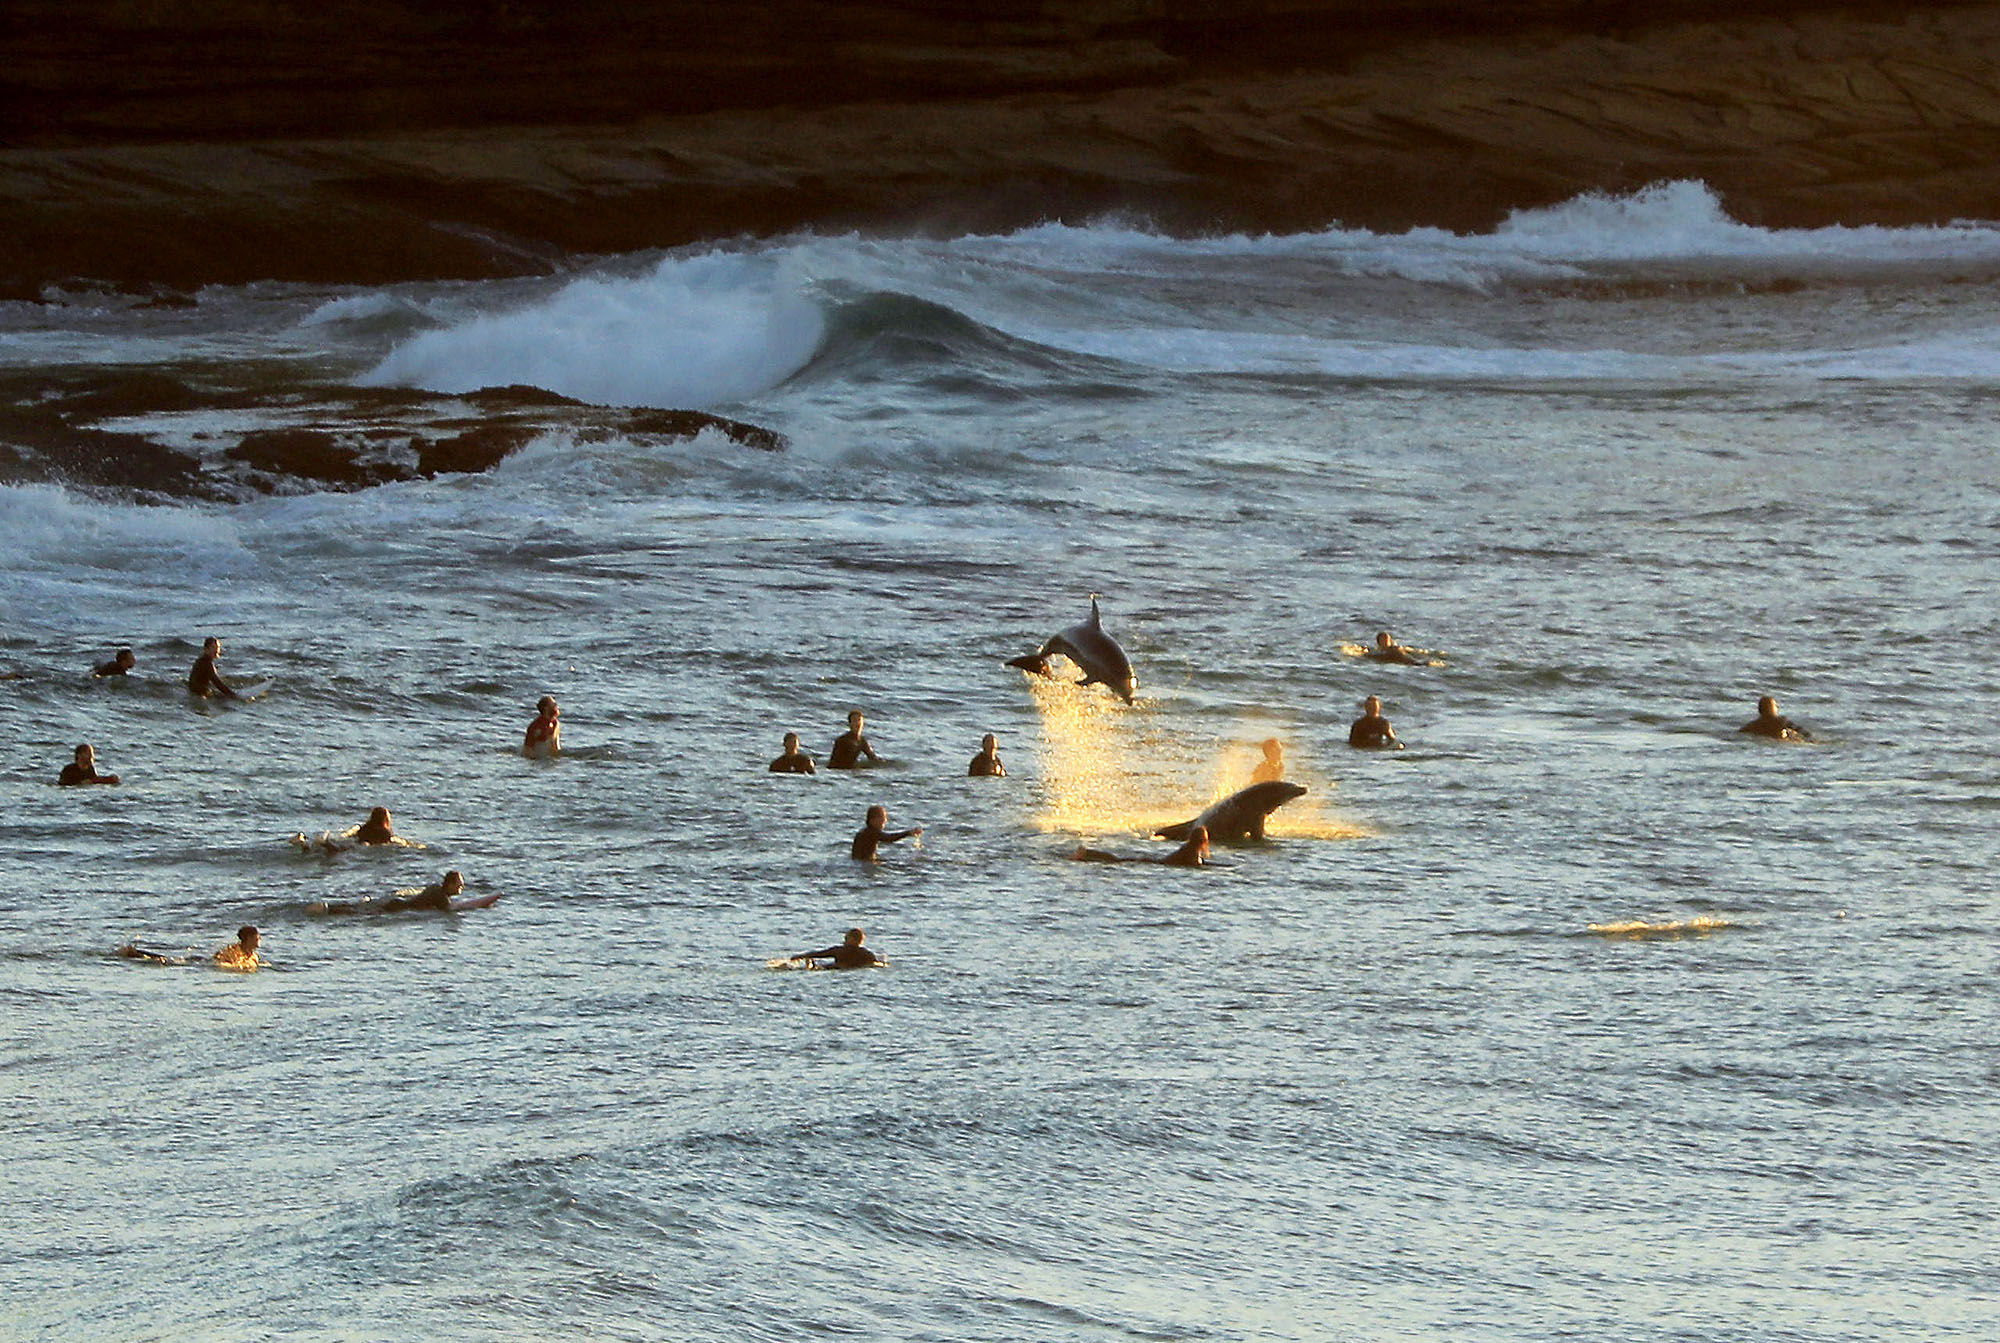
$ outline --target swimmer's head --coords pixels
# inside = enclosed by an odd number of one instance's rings
[[[239,928],[237,934],[238,942],[245,950],[254,952],[259,944],[261,935],[256,927],[247,925]]]
[[[866,823],[872,828],[880,829],[886,826],[888,814],[885,806],[879,805],[870,806],[866,814]]]
[[[1189,833],[1189,841],[1194,846],[1197,853],[1205,857],[1210,853],[1210,837],[1206,827],[1197,825]]]
[[[844,937],[844,945],[852,947],[862,945],[865,941],[865,932],[859,927],[848,929]]]
[[[1757,707],[1759,715],[1765,717],[1775,717],[1778,713],[1778,706],[1775,697],[1765,695],[1758,700]]]
[[[554,715],[559,714],[559,708],[556,699],[552,696],[545,695],[538,701],[537,706],[538,711],[544,714]]]
[[[988,753],[994,752],[997,748],[997,738],[995,734],[988,733],[983,736],[981,744],[982,750]]]
[[[865,720],[861,711],[852,709],[847,716],[847,721],[851,730],[859,732],[864,724]]]
[[[1379,716],[1381,712],[1381,703],[1378,697],[1370,695],[1364,702],[1363,707],[1365,713],[1370,716]]]
[[[136,659],[133,650],[129,648],[120,648],[115,655],[115,664],[128,669],[136,664]]]
[[[799,735],[795,732],[789,732],[784,735],[783,746],[785,754],[795,754],[799,751],[800,743]]]
[[[79,765],[89,767],[94,761],[94,749],[92,745],[86,743],[77,745],[74,752],[75,762]]]
[[[204,655],[218,655],[221,651],[221,643],[218,637],[210,636],[204,639],[203,650]]]
[[[1378,649],[1388,649],[1394,646],[1392,635],[1387,631],[1379,631],[1375,637],[1375,644]]]
[[[456,895],[464,889],[465,883],[461,873],[456,869],[447,871],[444,875],[441,883],[446,895]]]
[[[372,825],[380,825],[386,827],[391,824],[391,815],[388,808],[380,806],[372,808],[367,821]]]
[[[1283,753],[1282,743],[1277,739],[1273,738],[1265,740],[1262,744],[1262,751],[1265,758],[1274,761],[1280,759]]]

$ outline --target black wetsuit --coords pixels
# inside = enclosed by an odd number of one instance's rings
[[[1006,773],[997,753],[990,756],[982,752],[971,760],[968,771],[968,777],[1005,777]]]
[[[1783,715],[1761,716],[1739,728],[1739,732],[1777,740],[1812,740],[1811,734]]]
[[[864,755],[871,761],[875,759],[874,753],[866,739],[857,732],[850,731],[835,739],[829,754],[828,765],[829,769],[848,769],[859,768]]]
[[[770,763],[768,772],[802,774],[816,774],[813,758],[801,751],[782,755]]]
[[[92,766],[87,768],[72,761],[61,770],[58,782],[60,786],[74,786],[100,783],[104,781],[104,776],[99,775]]]
[[[1397,744],[1391,725],[1385,716],[1377,714],[1362,717],[1352,724],[1348,741],[1350,747],[1361,749],[1382,749],[1392,747]]]
[[[873,951],[863,946],[851,946],[844,944],[818,951],[803,954],[792,959],[806,961],[831,960],[835,969],[848,969],[873,967],[882,963]]]
[[[356,843],[368,845],[381,845],[393,842],[395,838],[392,829],[388,826],[363,823],[352,837]]]
[[[862,861],[874,861],[880,844],[897,842],[917,833],[914,829],[893,832],[865,827],[855,835],[851,847],[851,858]]]
[[[97,666],[92,673],[94,677],[124,676],[129,669],[120,662],[114,660]]]
[[[220,677],[216,670],[214,655],[204,654],[195,662],[188,677],[187,688],[189,694],[204,698],[219,695],[226,698],[235,698],[235,692]]]

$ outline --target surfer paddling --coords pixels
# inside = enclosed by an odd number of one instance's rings
[[[1775,697],[1766,696],[1759,699],[1757,705],[1758,716],[1738,729],[1742,733],[1779,741],[1806,742],[1814,740],[1810,733],[1779,712]]]
[[[499,900],[497,895],[461,899],[466,884],[460,872],[454,869],[446,872],[439,883],[383,899],[348,902],[316,902],[306,908],[310,914],[386,914],[410,912],[456,913],[489,906]]]
[[[97,678],[118,677],[126,675],[136,664],[136,656],[131,648],[122,648],[117,651],[112,659],[93,668],[92,676]]]
[[[211,636],[204,640],[201,654],[191,668],[187,682],[187,691],[190,696],[206,699],[218,697],[228,699],[238,699],[238,693],[222,679],[215,667],[223,651],[219,638]]]
[[[997,753],[997,737],[990,733],[983,736],[980,752],[972,758],[968,770],[968,777],[1006,777],[1006,771]]]
[[[60,771],[58,782],[59,786],[116,785],[120,782],[119,775],[98,773],[95,767],[94,747],[86,742],[75,747],[74,760]]]
[[[237,939],[214,952],[209,960],[220,968],[246,972],[258,970],[261,964],[258,954],[261,939],[257,927],[245,925],[237,930]],[[188,964],[187,955],[139,948],[135,943],[129,943],[116,949],[115,954],[123,958],[139,960],[161,965],[184,966]]]
[[[537,702],[537,715],[525,731],[521,753],[527,758],[552,758],[560,753],[560,708],[554,697],[546,695]]]
[[[1351,748],[1373,750],[1402,749],[1403,744],[1397,737],[1390,723],[1382,713],[1382,704],[1377,696],[1368,696],[1363,705],[1363,715],[1351,725],[1348,743]]]
[[[787,732],[783,739],[783,753],[771,762],[768,768],[769,772],[811,775],[817,773],[813,758],[802,751],[799,736],[796,732]]]
[[[811,964],[822,961],[830,962],[832,968],[843,970],[886,966],[887,961],[865,946],[865,932],[859,928],[852,928],[847,931],[841,944],[817,951],[805,953],[789,958],[792,962]]]
[[[1429,659],[1421,654],[1421,650],[1397,643],[1389,631],[1379,631],[1375,636],[1373,645],[1364,655],[1372,660],[1409,665],[1426,666],[1430,665]]]
[[[857,861],[872,862],[878,861],[878,849],[880,845],[922,835],[923,827],[892,832],[887,830],[888,814],[885,807],[879,804],[870,807],[866,813],[864,828],[855,834],[851,847],[851,857]]]
[[[841,770],[863,768],[861,762],[864,757],[870,765],[879,764],[880,758],[862,733],[866,721],[860,710],[853,710],[847,715],[848,731],[836,738],[829,753],[828,768]]]

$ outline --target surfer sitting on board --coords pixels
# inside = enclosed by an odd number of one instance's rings
[[[1283,746],[1278,739],[1266,739],[1262,744],[1263,760],[1253,771],[1252,783],[1278,782],[1282,781],[1284,768],[1283,757]]]
[[[922,826],[892,833],[886,830],[888,815],[885,807],[879,804],[870,807],[866,814],[866,824],[853,838],[850,855],[857,861],[875,862],[880,844],[897,842],[906,838],[923,835]]]
[[[92,675],[99,678],[125,675],[137,663],[132,648],[121,648],[116,653],[113,659],[101,664],[94,668]]]
[[[849,730],[835,739],[829,754],[828,765],[829,769],[848,769],[863,768],[860,762],[864,755],[870,764],[880,763],[880,759],[863,734],[865,719],[860,710],[853,710],[847,716]]]
[[[1811,734],[1788,718],[1779,714],[1777,702],[1774,697],[1766,696],[1759,699],[1757,718],[1739,728],[1739,732],[1775,740],[1801,742],[1813,740]]]
[[[99,784],[116,785],[120,782],[119,776],[112,774],[101,774],[96,771],[94,761],[94,747],[87,743],[78,745],[75,749],[73,762],[62,768],[57,782],[61,786],[73,786]]]
[[[554,697],[545,695],[538,701],[536,718],[526,727],[521,754],[530,758],[550,758],[560,753],[560,709]]]
[[[1108,863],[1137,862],[1155,862],[1162,865],[1189,867],[1208,866],[1211,852],[1209,834],[1205,827],[1197,826],[1188,833],[1187,839],[1173,853],[1158,859],[1147,857],[1126,857],[1106,851],[1079,846],[1070,856],[1073,861]]]
[[[258,954],[260,936],[257,928],[247,925],[239,928],[236,941],[217,950],[212,957],[213,962],[220,967],[238,970],[251,971],[258,969],[260,965]]]
[[[989,733],[983,737],[979,754],[972,758],[968,771],[968,777],[1006,777],[1006,772],[997,752],[997,737]]]
[[[833,968],[841,970],[882,966],[887,964],[886,960],[864,946],[865,932],[859,928],[851,928],[845,933],[843,944],[791,957],[791,961],[810,963],[829,960]]]
[[[1370,695],[1363,703],[1363,716],[1351,725],[1348,744],[1355,749],[1402,749],[1403,744],[1398,740],[1389,721],[1382,715],[1380,699]]]
[[[235,699],[238,693],[222,679],[215,668],[222,650],[220,640],[212,636],[204,640],[201,656],[193,663],[187,682],[188,694],[200,698],[217,697]]]
[[[787,732],[783,740],[783,753],[769,764],[769,772],[802,774],[811,775],[817,773],[813,759],[801,750],[799,735],[795,732]]]

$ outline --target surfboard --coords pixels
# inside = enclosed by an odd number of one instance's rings
[[[243,701],[253,701],[262,697],[271,689],[274,683],[274,678],[267,678],[235,688],[236,698]]]
[[[490,907],[501,899],[501,893],[495,893],[452,901],[451,908],[454,913]]]

